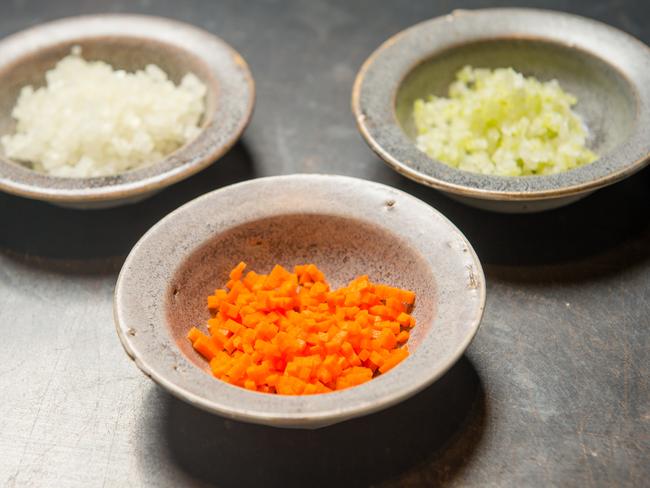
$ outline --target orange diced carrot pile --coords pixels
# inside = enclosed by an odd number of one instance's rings
[[[209,335],[194,327],[187,336],[196,350],[209,362],[212,374],[226,382],[255,391],[291,395],[322,393],[348,388],[371,380],[375,375],[386,372],[408,356],[409,329],[415,325],[415,320],[409,313],[416,296],[410,291],[370,282],[367,276],[359,276],[342,288],[331,291],[322,272],[313,264],[296,266],[292,273],[277,264],[267,276],[250,271],[244,275],[245,263],[241,262],[232,271],[225,289],[219,289],[206,300],[213,317],[208,322]]]

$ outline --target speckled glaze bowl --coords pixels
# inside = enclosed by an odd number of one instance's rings
[[[103,208],[139,201],[172,184],[188,177],[213,163],[237,141],[250,119],[254,103],[254,83],[247,64],[239,54],[223,41],[207,32],[186,24],[162,18],[134,15],[97,15],[62,19],[22,31],[0,41],[0,135],[13,132],[16,123],[10,114],[21,88],[29,84],[37,86],[44,84],[44,73],[50,69],[76,45],[81,46],[84,59],[103,60],[116,67],[132,71],[153,63],[161,67],[176,84],[188,72],[192,72],[207,85],[206,109],[202,122],[202,130],[197,137],[162,160],[147,167],[108,177],[76,178],[53,177],[32,170],[5,157],[0,146],[0,190],[25,197],[77,208]]]
[[[123,266],[115,289],[114,314],[118,334],[128,355],[144,373],[174,395],[202,409],[238,420],[283,427],[317,428],[388,407],[412,395],[436,380],[460,358],[478,329],[485,301],[485,280],[479,260],[461,232],[436,210],[414,197],[384,185],[344,176],[293,175],[256,179],[211,192],[177,209],[158,223],[136,244]],[[341,286],[360,274],[368,274],[372,280],[410,289],[418,293],[413,313],[418,322],[408,342],[411,355],[392,370],[363,385],[332,393],[297,397],[258,393],[230,385],[211,376],[208,364],[193,350],[185,335],[192,326],[203,326],[209,317],[205,298],[228,280],[228,271],[242,259],[257,272],[268,272],[276,262],[287,267],[312,262],[321,267],[333,287]]]
[[[582,198],[597,189],[619,181],[644,167],[650,156],[650,49],[638,40],[625,33],[599,22],[564,13],[527,9],[487,9],[472,11],[460,11],[418,24],[390,38],[371,55],[361,68],[353,89],[352,106],[360,131],[371,148],[394,169],[409,178],[442,191],[451,197],[476,207],[501,212],[534,212],[563,206]],[[433,94],[444,97],[457,71],[465,65],[490,68],[509,67],[542,80],[558,79],[563,88],[577,97],[578,103],[574,108],[591,130],[587,145],[600,156],[594,163],[561,174],[544,176],[506,177],[479,174],[458,170],[432,159],[416,148],[412,110],[414,100]]]

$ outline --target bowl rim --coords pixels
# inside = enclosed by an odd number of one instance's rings
[[[164,158],[150,165],[115,175],[83,178],[57,177],[34,171],[0,154],[0,190],[23,197],[63,204],[69,203],[100,202],[131,198],[157,191],[191,176],[217,161],[235,144],[251,120],[255,102],[255,83],[249,67],[243,57],[225,41],[211,33],[193,25],[164,17],[136,14],[96,14],[61,18],[19,31],[0,40],[0,55],[6,55],[8,59],[2,63],[0,70],[8,69],[40,51],[54,49],[59,46],[121,38],[130,41],[140,40],[178,51],[202,66],[209,77],[208,90],[216,86],[218,99],[212,112],[206,113],[199,133],[191,140]]]
[[[389,166],[406,177],[422,184],[463,197],[491,200],[518,201],[545,200],[587,193],[619,181],[643,169],[650,161],[650,141],[642,129],[650,127],[650,88],[643,88],[650,86],[650,48],[635,37],[602,22],[572,14],[552,10],[528,8],[486,8],[473,10],[459,9],[449,14],[420,22],[397,33],[386,40],[365,60],[355,78],[351,99],[351,106],[358,130],[371,149]],[[511,177],[478,174],[450,167],[421,152],[402,130],[395,113],[395,98],[402,81],[419,64],[453,48],[469,44],[512,39],[540,41],[583,52],[609,65],[626,79],[635,92],[637,113],[632,132],[623,149],[632,156],[622,164],[615,154],[621,151],[620,145],[588,165],[554,175],[538,175]],[[631,61],[623,65],[621,60],[599,54],[592,44],[602,37],[611,42],[610,49],[626,48]],[[413,55],[401,57],[395,55],[417,45],[420,39],[437,31],[441,31],[436,45],[421,46]],[[576,34],[566,27],[561,37],[557,30],[545,28],[540,19],[591,32],[589,36]],[[459,35],[455,27],[460,23],[476,26],[489,26],[490,32],[476,28],[471,35]],[[525,28],[507,28],[506,24],[514,18]],[[433,168],[430,175],[420,171],[417,166]],[[568,185],[562,176],[571,173],[572,181]],[[531,25],[537,25],[537,31],[531,32],[525,29]],[[640,59],[647,70],[633,65]],[[390,81],[381,87],[387,76]]]
[[[383,184],[345,176],[317,174],[298,174],[253,179],[216,190],[195,199],[175,210],[155,224],[134,246],[119,274],[114,295],[114,320],[118,336],[127,354],[145,374],[176,397],[206,411],[242,421],[282,427],[317,428],[384,409],[422,390],[440,377],[458,361],[476,334],[482,318],[486,299],[485,277],[478,257],[465,237],[450,221],[434,208],[409,194]],[[431,362],[431,352],[421,344],[404,363],[368,383],[349,389],[326,394],[295,397],[252,392],[217,380],[194,364],[180,351],[166,324],[157,323],[153,316],[160,312],[146,311],[148,300],[141,301],[141,296],[129,307],[129,297],[134,295],[138,273],[148,269],[147,260],[155,259],[161,269],[159,258],[147,257],[147,249],[158,252],[168,258],[158,237],[181,222],[204,221],[199,218],[201,207],[229,201],[242,193],[252,194],[265,185],[292,190],[297,185],[321,197],[342,188],[357,190],[374,203],[385,204],[387,198],[395,201],[406,210],[419,212],[418,222],[432,221],[431,225],[444,231],[434,239],[449,252],[446,257],[456,259],[456,280],[447,295],[460,291],[457,298],[447,298],[453,307],[461,307],[453,317],[458,321],[466,319],[460,337],[448,339],[458,345],[446,357]],[[206,241],[197,242],[190,246],[177,240],[168,248],[181,251],[174,272],[187,256]],[[207,387],[199,393],[188,390],[188,377],[192,383],[208,379]],[[234,222],[228,217],[227,226],[219,233],[247,222],[246,217]],[[278,215],[264,213],[274,202],[269,203],[262,209],[253,201],[250,208],[257,207],[262,214],[259,218]],[[155,353],[148,344],[153,338],[161,344]],[[358,220],[363,215],[360,209],[347,207]],[[412,372],[413,366],[429,365],[429,370]],[[331,200],[322,199],[318,205],[329,210]],[[407,364],[413,358],[417,358],[405,376]],[[388,225],[382,229],[394,234],[396,230]],[[152,291],[152,296],[159,297],[164,291]],[[339,215],[323,210],[319,215]],[[426,335],[423,341],[434,341],[433,336]],[[443,301],[437,299],[437,307],[443,307]],[[213,229],[210,235],[215,236],[218,229]],[[383,222],[379,217],[371,223]],[[407,379],[406,384],[399,383],[403,378]],[[159,358],[164,352],[166,359]]]

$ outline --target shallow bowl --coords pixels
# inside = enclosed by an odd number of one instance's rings
[[[353,90],[352,107],[361,133],[372,149],[394,169],[409,178],[442,191],[451,197],[480,208],[503,212],[532,212],[554,208],[574,202],[597,189],[614,183],[638,171],[649,162],[650,149],[650,49],[632,36],[599,22],[568,14],[542,10],[510,8],[460,11],[418,24],[390,38],[369,57],[357,76]],[[452,168],[431,158],[417,149],[412,111],[414,100],[432,95],[444,96],[457,71],[466,65],[489,68],[508,67],[543,81],[557,79],[563,88],[578,98],[575,108],[591,132],[586,145],[600,156],[594,163],[556,175],[508,177],[477,174]]]
[[[213,163],[237,141],[251,117],[254,101],[254,83],[247,64],[237,52],[222,40],[207,32],[187,24],[162,18],[136,15],[96,15],[69,18],[46,23],[10,36],[0,41],[0,84],[3,88],[0,94],[0,135],[12,133],[15,127],[11,112],[21,88],[26,85],[43,86],[45,72],[70,52],[73,46],[81,46],[84,59],[105,61],[117,68],[133,71],[152,63],[162,68],[176,84],[187,72],[193,72],[207,87],[206,106],[199,135],[163,159],[143,168],[112,176],[84,178],[55,177],[34,171],[22,164],[10,160],[0,151],[0,190],[25,197],[77,208],[103,208],[139,201],[172,184],[188,177]]]
[[[349,177],[317,175],[294,175],[257,179],[223,188],[205,195],[177,209],[154,226],[136,245],[122,267],[115,290],[114,310],[117,332],[128,355],[145,374],[176,396],[204,410],[235,419],[281,427],[317,428],[382,409],[409,397],[435,381],[460,358],[478,329],[485,301],[485,280],[478,258],[460,231],[436,210],[412,196],[383,185]],[[268,272],[276,262],[287,267],[313,262],[323,270],[332,286],[337,287],[364,273],[372,280],[410,289],[418,294],[413,312],[417,322],[408,342],[411,355],[392,370],[360,386],[332,393],[294,397],[254,392],[225,383],[211,376],[208,364],[193,349],[185,335],[192,326],[203,327],[209,317],[204,299],[227,282],[229,270],[242,260],[257,272]]]

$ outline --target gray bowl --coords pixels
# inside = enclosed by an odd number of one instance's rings
[[[136,244],[123,266],[115,289],[114,314],[118,334],[128,355],[144,373],[174,395],[204,410],[239,420],[282,427],[317,428],[388,407],[412,395],[436,380],[460,358],[478,329],[485,301],[485,279],[478,259],[464,236],[441,214],[415,197],[383,185],[349,177],[317,175],[290,175],[252,180],[211,192],[179,208],[159,222]],[[252,392],[218,380],[210,374],[208,364],[193,349],[185,335],[192,326],[202,327],[209,317],[204,298],[226,282],[229,270],[242,259],[259,272],[268,272],[276,262],[289,267],[310,261],[320,266],[332,286],[341,286],[359,274],[368,274],[372,280],[410,289],[417,293],[414,315],[417,321],[408,343],[412,354],[392,370],[360,386],[333,393],[295,397]]]
[[[352,98],[352,107],[361,133],[372,149],[394,169],[409,178],[442,191],[451,197],[480,208],[503,212],[531,212],[560,207],[582,198],[597,189],[614,183],[642,169],[648,162],[650,155],[650,48],[634,38],[605,24],[568,14],[541,10],[515,9],[460,11],[416,25],[390,38],[371,55],[362,67],[355,82]],[[457,71],[465,65],[490,68],[509,67],[542,80],[558,79],[563,88],[578,98],[575,109],[591,131],[587,145],[600,156],[594,163],[557,175],[506,177],[479,174],[458,170],[430,158],[416,148],[412,109],[414,100],[433,94],[444,97]]]
[[[222,40],[207,32],[186,24],[162,18],[134,15],[97,15],[68,18],[48,23],[15,34],[0,41],[0,135],[14,132],[14,122],[10,115],[21,87],[28,84],[43,85],[45,72],[50,69],[76,45],[82,46],[84,59],[105,61],[117,68],[132,70],[140,69],[151,63],[158,64],[176,84],[188,72],[192,72],[207,85],[206,109],[202,122],[202,130],[197,137],[162,160],[147,167],[112,176],[85,178],[61,178],[39,173],[0,154],[0,190],[25,197],[77,208],[103,208],[139,201],[172,184],[188,177],[213,163],[237,141],[251,117],[254,101],[254,83],[247,65],[241,56]]]

